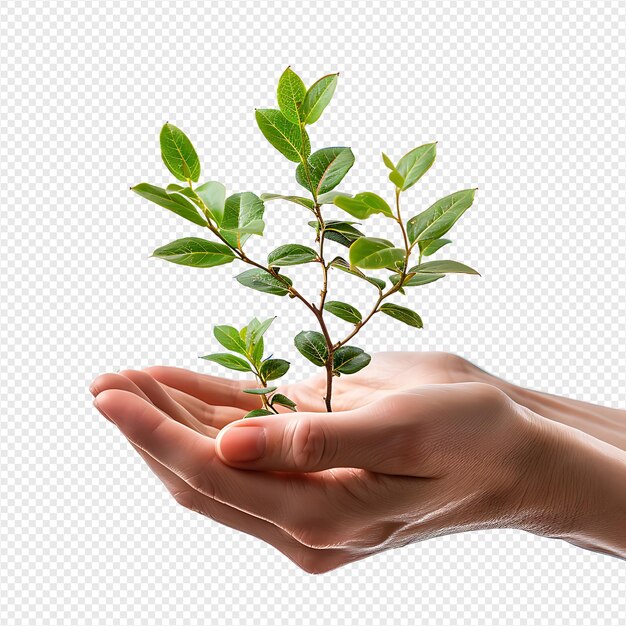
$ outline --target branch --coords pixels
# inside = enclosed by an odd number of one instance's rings
[[[400,189],[396,188],[395,196],[396,198],[396,214],[395,221],[399,224],[402,234],[406,253],[402,270],[398,282],[383,293],[382,289],[373,308],[365,317],[362,321],[356,324],[354,329],[343,339],[335,344],[333,348],[335,350],[344,345],[354,337],[373,316],[373,315],[379,311],[379,307],[386,298],[399,291],[406,276],[409,263],[409,258],[412,250],[401,214],[400,207]],[[421,252],[419,261],[421,264]]]

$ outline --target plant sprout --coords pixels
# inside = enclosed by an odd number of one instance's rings
[[[166,122],[160,133],[161,156],[168,170],[179,181],[164,188],[141,182],[131,190],[210,232],[211,238],[185,237],[154,250],[153,256],[182,265],[207,268],[237,261],[249,267],[235,278],[243,286],[268,294],[295,299],[309,311],[318,328],[299,332],[293,340],[298,351],[313,364],[326,370],[325,408],[331,412],[334,377],[356,373],[367,366],[372,358],[361,348],[351,343],[360,330],[379,312],[417,329],[424,327],[421,317],[412,310],[389,301],[394,294],[406,295],[405,289],[429,284],[454,273],[479,274],[468,266],[453,260],[424,260],[452,242],[443,237],[472,204],[476,189],[463,189],[441,199],[405,222],[401,210],[401,198],[434,165],[437,143],[427,143],[408,152],[396,163],[383,152],[382,158],[394,190],[391,204],[370,190],[353,195],[336,190],[356,160],[349,147],[328,147],[312,152],[308,128],[318,120],[330,102],[338,82],[338,73],[324,76],[307,88],[299,76],[288,66],[280,78],[277,91],[278,109],[256,109],[255,116],[259,129],[272,146],[296,166],[295,179],[308,196],[265,193],[258,196],[248,190],[227,196],[223,183],[211,181],[198,184],[201,171],[200,160],[189,138],[178,127]],[[201,357],[234,370],[253,373],[260,386],[243,391],[261,396],[263,408],[249,412],[246,417],[275,414],[279,405],[296,411],[296,404],[270,384],[288,372],[290,362],[264,355],[264,335],[274,318],[261,321],[255,318],[243,329],[222,325],[214,327],[214,337],[229,353]],[[289,202],[310,213],[315,248],[295,243],[282,245],[270,252],[265,261],[253,257],[246,244],[252,235],[263,236],[265,204],[275,200]],[[345,272],[373,287],[372,307],[364,314],[348,302],[328,298],[331,270]],[[313,302],[302,295],[295,283],[282,271],[285,267],[308,264],[321,273],[319,299]],[[376,213],[395,222],[399,229],[399,244],[383,238],[366,236],[357,226]],[[326,314],[334,315],[352,326],[343,338],[331,339]],[[327,218],[325,206],[333,205],[357,220]],[[386,270],[388,282],[362,270]],[[347,247],[347,257],[330,252],[331,245]]]

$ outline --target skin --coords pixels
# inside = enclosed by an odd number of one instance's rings
[[[626,559],[626,413],[524,389],[492,376],[457,356],[440,353],[379,353],[360,373],[335,380],[334,413],[324,413],[325,374],[278,388],[297,403],[299,412],[240,420],[247,411],[260,407],[261,399],[240,391],[254,383],[204,375],[176,368],[158,367],[98,376],[91,387],[97,409],[118,427],[179,503],[214,520],[269,542],[308,573],[322,573],[385,550],[441,535],[482,528],[515,528],[568,541],[585,548]]]

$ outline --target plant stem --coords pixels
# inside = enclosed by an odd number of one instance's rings
[[[252,361],[253,360],[249,359],[250,363],[259,382],[261,389],[267,387],[267,382],[262,376],[259,369]],[[261,394],[261,397],[264,409],[271,411],[276,414],[278,413],[270,404],[267,394]]]
[[[325,223],[321,212],[321,208],[317,200],[317,192],[312,183],[312,179],[309,164],[307,158],[302,158],[301,161],[312,197],[314,202],[314,212],[319,225],[319,261],[321,265],[323,274],[323,284],[320,293],[320,300],[318,308],[313,305],[311,309],[315,315],[325,340],[328,355],[325,363],[326,375],[326,393],[324,399],[327,412],[332,412],[332,392],[333,376],[334,346],[324,319],[324,306],[328,289],[328,269],[324,257]],[[301,136],[304,144],[304,139],[305,125],[300,123]]]

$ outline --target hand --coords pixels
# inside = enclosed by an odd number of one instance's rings
[[[168,384],[160,385],[145,372],[128,372],[121,376],[107,375],[95,381],[98,407],[120,427],[181,504],[272,543],[307,571],[325,571],[376,552],[438,534],[472,528],[511,526],[557,534],[559,517],[574,518],[568,511],[577,505],[568,493],[546,494],[540,483],[551,473],[557,474],[561,467],[551,467],[553,440],[544,436],[542,422],[492,386],[482,384],[431,386],[398,393],[379,383],[368,385],[364,376],[342,377],[337,400],[345,410],[329,415],[302,414],[246,420],[226,430],[216,445],[212,438],[226,423],[237,419],[253,406],[254,399],[240,393],[241,384],[167,368],[154,368],[148,371]],[[259,461],[236,463],[233,453],[250,459],[252,426],[266,426],[267,454]],[[317,395],[310,382],[284,390],[301,405]],[[241,467],[306,473],[236,472],[220,462],[219,457]],[[390,377],[401,389],[410,376],[404,377],[408,368],[400,366],[396,375]],[[555,511],[543,511],[550,500]],[[357,409],[346,406],[352,397]],[[547,484],[559,483],[554,476]],[[389,363],[383,366],[389,376]]]

